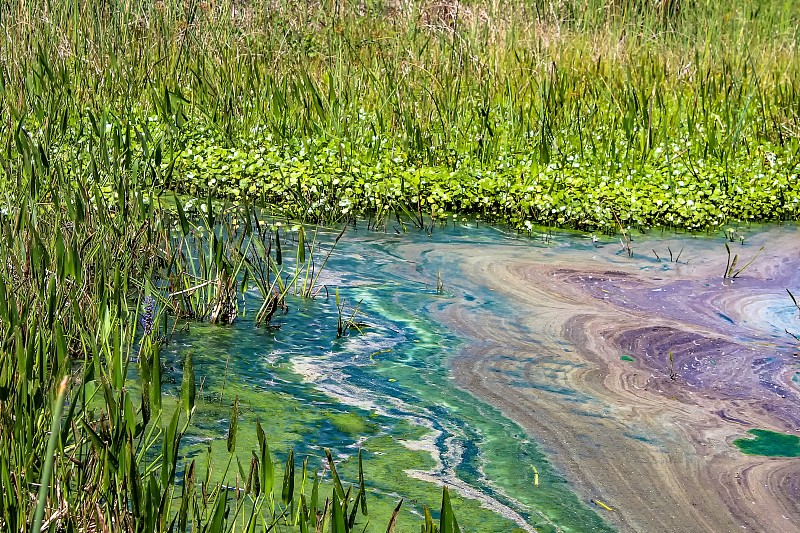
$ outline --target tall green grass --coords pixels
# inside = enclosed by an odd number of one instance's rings
[[[258,426],[258,447],[246,463],[237,454],[238,402],[234,402],[228,431],[227,456],[215,459],[223,467],[212,482],[209,467],[182,458],[181,443],[192,422],[197,388],[191,355],[185,356],[180,396],[173,399],[162,394],[160,347],[177,320],[233,321],[238,314],[239,296],[266,268],[265,297],[286,290],[310,298],[322,264],[314,262],[315,241],[298,228],[295,263],[281,258],[276,243],[291,243],[283,235],[257,230],[268,220],[243,206],[239,210],[207,201],[204,217],[186,215],[181,202],[153,190],[151,182],[169,179],[153,161],[159,155],[128,143],[140,131],[130,124],[120,136],[101,127],[90,133],[86,160],[51,158],[57,147],[19,127],[7,134],[18,155],[5,159],[0,220],[0,446],[0,531],[317,531],[348,532],[362,529],[368,518],[364,472],[359,471],[358,481],[349,487],[337,474],[331,454],[321,473],[304,462],[299,466],[290,450],[286,464],[278,464],[268,447],[268,435]],[[57,116],[61,104],[51,99],[44,110],[47,116]]]
[[[0,530],[25,531],[40,520],[47,530],[206,531],[270,529],[350,531],[367,509],[363,478],[346,491],[329,460],[330,481],[324,483],[304,464],[275,465],[262,430],[250,465],[235,460],[236,415],[231,416],[228,469],[239,491],[204,479],[199,466],[179,464],[179,445],[192,416],[194,385],[191,359],[186,360],[180,405],[161,397],[159,345],[175,318],[230,323],[241,311],[241,291],[252,283],[264,297],[257,321],[267,324],[289,291],[313,298],[325,258],[299,225],[287,251],[286,230],[265,226],[252,203],[280,207],[287,218],[315,222],[344,221],[359,213],[370,214],[373,228],[400,214],[423,228],[449,211],[470,212],[528,227],[531,222],[612,230],[629,225],[665,224],[694,229],[716,227],[734,219],[797,218],[800,208],[797,174],[800,105],[797,50],[800,6],[787,0],[724,3],[707,0],[568,0],[431,2],[366,0],[307,2],[73,0],[67,3],[7,0],[0,13],[0,450]],[[439,531],[458,531],[445,491]],[[142,328],[148,305],[157,310],[150,327]],[[424,514],[424,531],[436,530],[429,512]]]
[[[798,213],[798,27],[800,9],[795,2],[752,0],[731,4],[704,0],[476,1],[462,2],[369,1],[291,2],[94,2],[88,0],[54,4],[10,2],[2,23],[6,42],[0,103],[8,132],[21,125],[63,147],[58,156],[84,158],[87,131],[111,124],[113,133],[130,121],[139,132],[126,142],[145,144],[163,166],[175,161],[174,172],[157,186],[281,205],[293,218],[331,222],[366,212],[383,220],[396,211],[438,218],[446,211],[474,212],[493,219],[614,230],[615,218],[644,227],[659,224],[695,229],[720,226],[729,221],[796,217]],[[46,102],[60,103],[57,116],[46,116]]]

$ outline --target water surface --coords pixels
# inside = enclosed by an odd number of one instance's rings
[[[371,499],[369,530],[383,530],[397,500],[405,498],[402,531],[416,529],[423,502],[438,506],[442,482],[458,495],[455,505],[461,527],[468,531],[545,531],[668,530],[680,521],[651,521],[645,510],[663,499],[673,510],[696,503],[676,489],[703,483],[704,460],[695,438],[712,430],[707,423],[692,436],[681,418],[645,406],[668,397],[679,413],[700,409],[716,421],[744,420],[750,425],[770,421],[779,431],[796,422],[797,382],[780,378],[792,362],[785,329],[795,325],[796,314],[783,286],[798,281],[789,270],[793,255],[780,272],[771,262],[784,261],[791,247],[769,252],[732,283],[713,273],[724,268],[724,246],[720,237],[636,236],[633,259],[614,241],[571,232],[531,237],[471,223],[427,232],[387,233],[351,231],[340,241],[323,277],[330,290],[313,300],[289,299],[290,312],[272,321],[279,329],[255,328],[248,316],[229,327],[195,325],[175,338],[167,356],[177,369],[183,352],[192,350],[203,395],[187,454],[201,456],[209,446],[222,458],[232,398],[239,397],[241,408],[239,450],[244,462],[255,445],[254,424],[259,419],[279,460],[290,447],[314,469],[321,469],[323,447],[333,450],[350,482],[356,479],[354,457],[362,447]],[[336,338],[337,309],[332,294],[334,286],[365,325],[341,340]],[[781,243],[794,237],[794,227],[752,231],[752,243],[737,250],[745,257],[760,241]],[[771,405],[770,416],[747,417],[757,394],[783,395],[783,404]],[[714,453],[731,463],[733,433],[712,435]],[[666,248],[683,249],[680,263],[666,261]],[[693,394],[714,397],[705,404],[694,401]],[[249,308],[257,309],[257,298],[248,295]],[[649,394],[630,397],[639,386]],[[669,351],[676,377],[670,379]],[[714,489],[701,494],[714,502]],[[608,384],[610,378],[630,385]]]

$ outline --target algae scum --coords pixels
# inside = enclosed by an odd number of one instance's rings
[[[745,453],[751,455],[759,455],[775,457],[800,457],[800,437],[795,435],[787,434],[761,429],[752,429],[747,432],[756,438],[740,439],[735,440],[734,444]]]
[[[290,312],[273,320],[273,328],[255,328],[251,313],[232,326],[191,325],[190,330],[176,334],[162,357],[172,368],[165,377],[179,394],[180,362],[187,351],[193,353],[201,399],[195,419],[196,429],[184,443],[186,454],[204,465],[208,449],[213,478],[223,467],[228,426],[234,397],[239,400],[239,430],[236,447],[241,464],[249,464],[251,449],[257,449],[255,421],[262,423],[279,464],[286,462],[286,452],[292,447],[299,462],[308,456],[309,474],[323,470],[325,447],[332,451],[346,482],[358,481],[358,449],[363,451],[371,517],[388,517],[401,498],[404,502],[397,531],[417,529],[423,502],[439,502],[442,481],[451,487],[460,527],[466,531],[609,531],[613,528],[600,515],[610,512],[578,497],[525,432],[495,409],[455,387],[449,376],[450,358],[458,354],[463,342],[432,318],[449,305],[479,306],[481,310],[509,316],[502,295],[470,286],[467,293],[460,284],[458,263],[425,251],[411,261],[396,252],[401,245],[411,242],[430,252],[449,242],[478,250],[482,244],[503,242],[530,251],[532,247],[553,248],[546,241],[521,238],[493,229],[461,226],[438,231],[389,235],[353,230],[340,243],[322,275],[330,294],[322,291],[315,300],[287,299]],[[337,338],[336,286],[348,316],[358,306],[357,325],[345,338]],[[563,237],[574,248],[591,249],[588,238]],[[383,531],[385,520],[361,524],[368,531]],[[247,294],[248,309],[258,308],[256,294]],[[576,392],[568,399],[572,402],[591,401]],[[747,453],[759,453],[736,442]],[[634,358],[625,354],[620,359],[633,362]]]
[[[351,232],[340,244],[325,269],[330,298],[322,291],[315,301],[288,297],[289,312],[272,321],[277,328],[257,328],[252,322],[253,308],[258,308],[255,294],[246,296],[251,313],[232,326],[191,325],[189,331],[176,334],[161,356],[170,368],[165,378],[179,391],[181,357],[190,350],[194,357],[200,399],[195,424],[199,429],[187,439],[186,453],[205,465],[206,449],[212,448],[212,473],[225,467],[214,462],[225,457],[227,431],[234,397],[239,399],[239,430],[236,447],[242,464],[249,463],[249,450],[256,447],[255,421],[261,421],[279,463],[286,460],[285,452],[293,447],[298,461],[309,456],[309,471],[322,470],[325,447],[332,450],[347,481],[357,481],[357,452],[362,447],[372,516],[388,517],[401,498],[405,498],[398,531],[418,528],[423,503],[439,501],[442,481],[451,486],[460,526],[467,531],[553,530],[604,531],[610,529],[592,509],[578,499],[523,430],[495,410],[454,387],[448,375],[448,358],[458,353],[460,340],[430,319],[430,311],[452,303],[452,294],[436,290],[437,271],[423,260],[413,265],[393,253],[395,246],[414,238],[435,247],[438,240],[456,237],[452,228],[446,232],[397,235]],[[357,319],[361,331],[353,328],[347,337],[336,339],[337,310],[332,287],[337,287],[348,313],[361,302]],[[473,241],[497,239],[496,230],[462,230]],[[449,265],[445,283],[456,274],[456,265]],[[375,519],[376,530],[385,528],[385,520]]]

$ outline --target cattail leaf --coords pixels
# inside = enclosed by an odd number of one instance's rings
[[[225,518],[227,514],[227,496],[228,494],[226,490],[219,490],[213,516],[210,526],[209,531],[213,533],[221,533],[225,531]]]
[[[305,239],[305,232],[304,228],[301,224],[298,231],[298,239],[297,260],[299,264],[304,264],[306,260]]]
[[[254,451],[252,455],[250,467],[247,478],[246,487],[246,492],[256,498],[258,498],[261,492],[260,473],[260,461]]]
[[[264,431],[259,421],[256,421],[256,430],[259,443],[260,453],[260,467],[261,485],[263,493],[268,495],[272,493],[274,482],[274,464],[272,460],[269,448]]]
[[[4,277],[0,274],[0,320],[4,323],[9,323],[9,308],[10,310],[8,299],[9,295],[8,294]]]
[[[190,228],[188,220],[186,216],[184,208],[182,203],[177,196],[174,196],[176,208],[178,215],[180,225],[183,236],[185,237],[189,234]]]
[[[345,525],[344,514],[342,506],[342,503],[337,491],[334,491],[333,497],[332,512],[331,533],[348,533]]]
[[[281,244],[280,239],[279,228],[276,228],[275,231],[276,255],[275,263],[279,266],[283,265],[282,264],[282,257]]]
[[[236,396],[233,407],[231,419],[229,425],[228,435],[227,440],[227,449],[229,453],[233,452],[235,448],[236,439],[236,435],[238,427],[238,396]]]
[[[41,475],[37,506],[35,512],[33,524],[31,531],[41,531],[41,527],[48,496],[50,485],[50,480],[53,473],[56,454],[56,448],[61,430],[61,415],[67,391],[68,383],[68,378],[65,377],[61,382],[57,390],[57,394],[52,411],[52,420],[50,437],[49,437],[44,467]]]
[[[349,517],[346,522],[348,530],[352,529],[355,523],[356,516],[360,506],[361,492],[359,491],[356,495]],[[347,495],[347,502],[351,501],[350,500],[350,494],[352,487],[349,488]],[[345,505],[345,512],[347,509],[347,505]]]
[[[186,356],[184,363],[183,374],[181,389],[181,402],[187,419],[191,417],[195,405],[196,393],[196,389],[195,374],[193,366],[193,357],[190,351]]]
[[[435,528],[432,516],[428,507],[424,505],[423,513],[424,517],[424,521],[422,529],[423,533],[435,533]]]
[[[282,490],[282,500],[285,505],[289,505],[293,501],[295,484],[295,469],[294,454],[293,450],[290,450],[288,455],[284,472],[284,478]]]
[[[341,501],[345,499],[345,492],[334,463],[332,455],[329,449],[325,448],[324,452],[327,458],[328,464],[330,469],[335,491],[338,495]]]
[[[193,460],[188,468],[184,473],[183,488],[181,498],[181,502],[178,514],[178,524],[177,531],[184,532],[188,530],[188,520],[189,502],[193,500],[194,492],[194,477],[195,461]]]
[[[170,92],[166,86],[164,88],[164,95],[163,99],[164,105],[164,110],[167,115],[172,115],[173,111],[171,99]]]
[[[402,497],[398,504],[395,508],[390,519],[389,523],[387,527],[387,533],[393,533],[396,526],[400,510],[404,500],[403,501]],[[423,532],[424,530],[424,524],[423,526]],[[427,512],[427,507],[426,510]]]
[[[149,358],[140,353],[139,364],[141,395],[141,412],[143,419],[143,424],[145,425],[149,422],[151,415],[151,394],[150,390],[152,385],[152,375],[151,362]]]
[[[443,487],[442,506],[439,530],[440,533],[461,533],[453,511],[449,494],[447,487]]]
[[[56,280],[54,276],[50,276],[48,286],[47,311],[47,325],[48,329],[52,328],[53,324],[54,317],[56,312]]]
[[[309,512],[305,495],[301,493],[300,516],[299,515],[300,525],[300,533],[309,533],[308,523],[311,516]]]
[[[358,458],[359,491],[361,498],[360,500],[361,504],[361,510],[363,515],[366,516],[368,515],[368,511],[366,499],[366,488],[363,471],[362,449],[359,449]]]
[[[156,413],[160,412],[162,408],[162,387],[161,372],[160,349],[157,343],[148,342],[152,356],[151,363],[151,371],[150,394],[151,410]]]
[[[317,510],[319,507],[319,493],[320,477],[315,471],[314,480],[312,486],[311,499],[310,506],[311,504],[310,512],[311,516],[316,516]]]

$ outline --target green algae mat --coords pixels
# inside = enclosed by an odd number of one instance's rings
[[[764,429],[752,429],[747,432],[755,438],[742,438],[734,440],[733,444],[739,448],[743,453],[750,455],[756,455],[774,457],[800,457],[800,436],[782,433]]]
[[[449,296],[430,286],[409,280],[404,261],[393,255],[393,247],[409,234],[396,239],[382,235],[349,235],[326,267],[339,286],[342,300],[359,308],[360,331],[336,338],[337,308],[333,298],[312,300],[286,298],[291,312],[274,320],[274,328],[257,328],[248,315],[229,327],[193,323],[187,332],[176,334],[162,355],[166,370],[162,379],[179,394],[181,359],[192,352],[199,391],[193,427],[184,442],[184,456],[210,466],[212,480],[226,465],[215,462],[226,457],[227,434],[233,402],[238,399],[237,457],[245,465],[252,449],[257,449],[256,421],[263,426],[279,465],[286,462],[285,452],[292,448],[298,460],[308,458],[309,472],[322,474],[326,448],[333,452],[342,478],[350,483],[358,480],[358,451],[362,451],[371,517],[389,517],[400,498],[405,499],[398,521],[399,531],[417,529],[423,504],[440,500],[442,484],[449,485],[460,527],[468,531],[611,531],[598,512],[572,492],[567,482],[550,464],[542,450],[516,425],[494,408],[457,389],[448,377],[450,357],[458,353],[462,341],[432,319],[430,311],[448,303]],[[469,240],[495,239],[496,230],[469,231]],[[385,530],[385,523],[377,519],[374,524],[361,524],[368,531]],[[453,238],[452,231],[422,238],[427,241]]]

